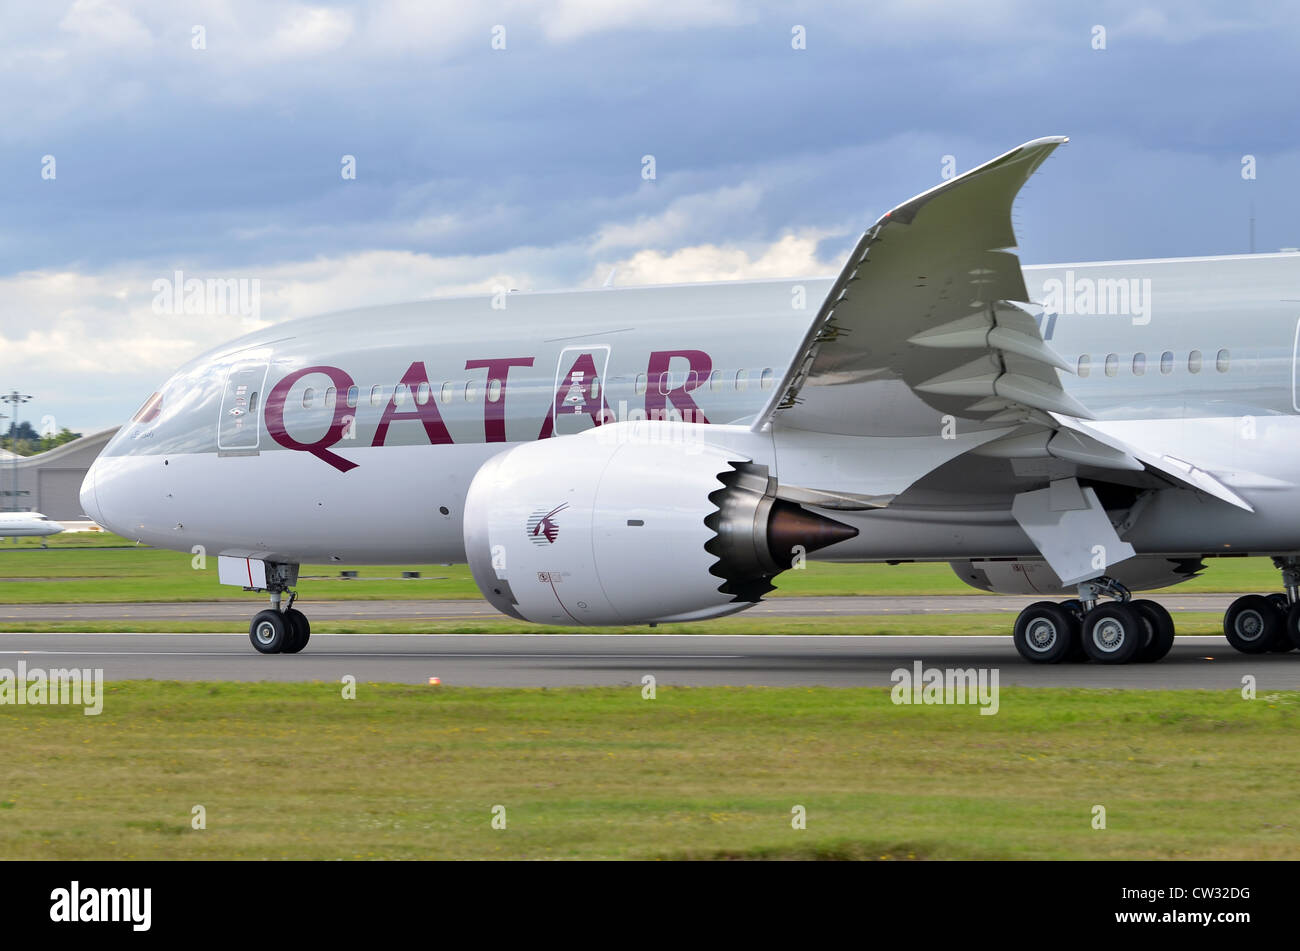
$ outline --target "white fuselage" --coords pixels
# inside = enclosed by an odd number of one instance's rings
[[[43,514],[31,512],[0,513],[0,537],[43,537],[58,534],[64,531],[64,527],[59,523],[51,521]]]
[[[701,439],[743,447],[782,480],[870,494],[873,459],[861,441],[798,431],[743,435],[779,383],[831,281],[820,278],[508,296],[431,301],[348,312],[272,326],[196,359],[177,372],[107,446],[82,487],[84,511],[115,532],[161,547],[290,562],[402,563],[464,561],[462,514],[469,484],[485,461],[515,444],[575,434],[606,422],[681,416],[709,431]],[[1141,554],[1277,553],[1300,550],[1300,403],[1296,380],[1300,254],[1211,259],[1090,264],[1024,269],[1032,300],[1087,281],[1147,280],[1151,294],[1118,314],[1071,296],[1043,332],[1056,352],[1089,372],[1065,379],[1066,389],[1094,412],[1097,428],[1210,471],[1254,506],[1253,514],[1177,488],[1160,492],[1127,538]],[[838,514],[860,533],[817,554],[832,560],[945,560],[974,557],[1033,557],[1035,549],[1009,512],[1016,486],[992,460],[986,474],[952,479],[940,467],[884,509]]]

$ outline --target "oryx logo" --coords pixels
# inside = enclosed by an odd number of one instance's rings
[[[559,527],[555,520],[556,515],[569,507],[568,503],[564,503],[548,511],[538,509],[527,519],[526,530],[529,538],[535,545],[554,544],[558,535]]]

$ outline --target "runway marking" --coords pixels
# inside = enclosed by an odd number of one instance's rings
[[[613,653],[604,654],[559,652],[551,653],[527,653],[505,652],[482,653],[466,652],[423,652],[413,653],[332,651],[334,652],[298,655],[305,658],[316,657],[378,657],[382,658],[409,657],[472,658],[569,659],[685,659],[692,660],[741,659],[753,655],[737,654],[651,654]],[[153,656],[218,657],[246,657],[250,659],[271,656],[254,652],[158,651],[141,651],[51,650],[32,649],[28,650],[0,650],[0,655],[99,656],[149,657]]]

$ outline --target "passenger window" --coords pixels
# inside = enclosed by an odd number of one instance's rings
[[[658,382],[658,392],[662,395],[666,395],[669,393],[671,386],[670,374],[666,371],[659,373]]]
[[[737,371],[735,378],[735,389],[738,391],[746,391],[748,384],[748,373],[746,369],[742,369]]]
[[[405,383],[396,385],[394,392],[393,401],[396,406],[404,405],[408,398],[409,394],[409,387]]]
[[[423,382],[418,385],[414,398],[417,404],[423,405],[429,402],[431,395],[431,387],[427,382]]]
[[[1117,354],[1112,353],[1107,355],[1105,359],[1104,370],[1107,377],[1116,377],[1118,370],[1118,358]]]
[[[1226,348],[1218,351],[1216,358],[1216,368],[1217,372],[1224,373],[1228,372],[1229,368],[1229,352]]]
[[[1077,375],[1082,378],[1089,376],[1091,367],[1090,364],[1090,355],[1084,354],[1078,358],[1077,369]]]
[[[308,387],[303,391],[302,402],[302,406],[305,410],[311,408],[315,397],[315,391],[313,387]]]
[[[1141,376],[1145,374],[1146,366],[1146,358],[1144,353],[1136,353],[1133,358],[1132,365],[1132,371],[1134,375]]]
[[[326,409],[333,410],[336,405],[336,400],[337,392],[335,387],[332,386],[326,389],[323,404]]]
[[[1174,354],[1170,351],[1166,351],[1162,353],[1160,360],[1160,370],[1161,374],[1168,375],[1173,372],[1174,364]]]
[[[644,394],[647,390],[648,382],[647,375],[643,373],[638,373],[635,378],[634,383],[634,394],[639,395]]]
[[[475,382],[471,380],[465,384],[464,393],[465,402],[473,402],[476,397],[477,390]]]
[[[371,407],[377,407],[381,405],[383,401],[383,387],[380,385],[375,385],[371,387],[369,399]]]
[[[355,385],[349,387],[347,391],[346,401],[348,407],[355,407],[358,405],[359,393],[359,387]]]
[[[496,378],[488,380],[487,389],[487,401],[494,403],[500,399],[502,387],[501,381]]]
[[[441,402],[446,405],[452,401],[454,394],[454,384],[450,382],[444,382],[441,387]]]
[[[258,405],[258,392],[253,392],[249,395],[248,406],[248,414],[251,416],[256,416]]]
[[[722,389],[724,376],[721,370],[712,370],[709,380],[709,389],[716,391]]]
[[[764,368],[760,376],[760,388],[763,390],[768,390],[772,388],[774,381],[774,371],[770,368]]]
[[[1189,353],[1188,362],[1188,370],[1192,373],[1199,373],[1202,366],[1202,353],[1198,350],[1193,350]]]

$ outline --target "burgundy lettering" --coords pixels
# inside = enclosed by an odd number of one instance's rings
[[[646,418],[651,419],[668,419],[668,403],[680,412],[683,421],[706,424],[708,419],[689,394],[707,380],[712,370],[711,356],[700,350],[653,351],[649,356],[645,402]],[[689,369],[684,375],[682,386],[669,386],[671,364],[674,358],[687,360]]]
[[[484,392],[484,429],[486,442],[506,442],[505,415],[506,392],[509,369],[514,366],[531,367],[534,362],[534,357],[521,357],[517,358],[501,358],[466,361],[465,370],[487,368],[487,382]],[[499,382],[500,388],[495,400],[492,399],[492,386],[494,380]]]
[[[411,364],[400,382],[406,386],[413,405],[411,410],[398,409],[396,389],[385,409],[372,439],[372,446],[383,446],[390,424],[395,421],[419,420],[422,424],[430,444],[448,444],[453,441],[438,410],[424,362],[417,361]],[[429,399],[421,405],[415,398],[421,385],[428,387]]]
[[[292,450],[308,452],[342,472],[346,472],[359,465],[329,450],[342,439],[345,431],[354,420],[343,397],[355,381],[342,369],[326,366],[314,366],[298,370],[281,379],[270,392],[265,404],[264,416],[268,432],[277,443]],[[316,373],[322,373],[330,378],[336,389],[337,396],[331,425],[319,440],[309,443],[301,442],[288,435],[284,422],[284,408],[287,397],[294,384],[304,377]]]

